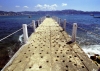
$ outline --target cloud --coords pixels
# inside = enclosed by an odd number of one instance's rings
[[[14,7],[19,8],[21,6],[16,6]]]
[[[42,5],[38,4],[38,5],[34,7],[38,8],[42,8]]]
[[[54,5],[50,5],[53,7],[58,7],[57,4],[52,4]]]
[[[66,3],[62,3],[62,6],[67,6],[67,4]]]
[[[35,9],[40,10],[56,10],[57,6],[58,8],[57,4],[47,5],[49,4],[40,5],[42,4],[37,4],[35,7]]]
[[[30,8],[28,6],[24,6],[24,8]]]

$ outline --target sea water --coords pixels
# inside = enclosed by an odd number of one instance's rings
[[[80,27],[86,30],[87,30],[87,32],[78,28],[77,31],[78,29],[77,34],[77,41],[78,43],[82,48],[88,55],[88,56],[96,54],[99,54],[100,56],[100,36],[99,38],[100,32],[100,18],[95,18],[92,16],[89,15],[91,14],[58,14],[60,15],[56,14],[54,15],[60,18],[61,18],[62,24],[63,22],[63,20],[66,19],[67,21],[66,29],[67,33],[71,35],[72,33],[72,25],[73,23],[77,23],[78,25],[78,27]],[[44,15],[32,15],[31,19],[30,17],[29,19],[28,15],[24,15],[26,16],[0,16],[0,39],[1,39],[11,33],[17,30],[18,29],[22,28],[22,24],[29,24],[33,21],[31,20],[37,20]],[[22,35],[20,32],[20,35],[16,37],[18,40],[22,42],[21,37],[22,39]],[[96,35],[89,33],[91,32],[93,32],[98,35],[97,37]],[[95,14],[98,16],[98,15],[100,16],[99,14]],[[31,33],[30,30],[29,33]],[[52,14],[51,16],[53,16]]]

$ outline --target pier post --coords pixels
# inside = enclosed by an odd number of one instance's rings
[[[66,19],[64,19],[63,27],[66,32]]]
[[[42,22],[45,20],[45,16],[43,17],[42,18]]]
[[[43,21],[42,22],[42,17],[41,20],[41,25]]]
[[[46,17],[47,16],[44,16],[44,21]]]
[[[59,17],[58,19],[58,23],[60,26],[60,23],[61,19]]]
[[[41,16],[41,18],[41,24],[43,21]]]
[[[40,24],[40,23],[39,19],[38,22],[38,28]]]
[[[41,24],[43,21],[43,16],[41,19]]]
[[[57,21],[56,17],[54,16],[55,23]]]
[[[23,31],[24,43],[27,43],[28,39],[28,33],[27,28],[27,24],[23,24],[22,27],[23,27]]]
[[[39,20],[39,24],[41,24],[41,17]]]
[[[52,18],[54,20],[55,20],[53,15]]]
[[[56,20],[58,24],[58,17],[56,17]]]
[[[76,41],[76,37],[77,29],[77,23],[74,23],[73,26],[72,37],[72,42],[75,42]]]
[[[53,18],[56,22],[56,17],[54,16],[53,17]]]
[[[32,20],[32,22],[34,33],[36,28],[35,21],[35,20]]]
[[[57,21],[57,18],[54,16],[55,21]]]

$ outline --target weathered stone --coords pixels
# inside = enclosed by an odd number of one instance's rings
[[[90,59],[95,60],[96,60],[96,56],[90,56]]]
[[[96,60],[100,65],[100,56],[98,56]]]
[[[90,42],[86,42],[85,45],[90,45]]]
[[[99,56],[99,54],[95,54],[95,56]]]
[[[100,71],[100,68],[97,70]]]

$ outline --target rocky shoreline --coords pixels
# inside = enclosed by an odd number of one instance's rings
[[[9,41],[6,40],[2,42],[0,42],[0,70],[3,68],[10,59],[15,53],[17,50],[18,52],[19,47],[20,49],[21,43],[18,41],[12,41],[10,38]]]
[[[96,65],[100,67],[100,55],[99,54],[95,54],[92,56],[90,56],[90,60],[91,58],[95,63]]]

